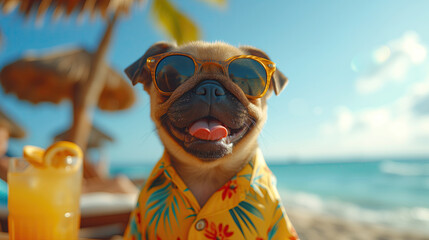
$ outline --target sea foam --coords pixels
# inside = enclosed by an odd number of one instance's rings
[[[313,212],[319,215],[323,215],[360,222],[372,224],[382,225],[386,227],[426,233],[429,233],[429,208],[417,207],[405,208],[405,207],[389,209],[374,209],[363,207],[353,203],[347,202],[333,198],[325,199],[315,194],[303,192],[292,191],[281,189],[279,189],[286,209],[295,209]]]
[[[419,164],[398,162],[390,161],[385,161],[387,162],[382,162],[380,165],[380,169],[383,173],[396,175],[405,176],[429,176],[429,164]]]

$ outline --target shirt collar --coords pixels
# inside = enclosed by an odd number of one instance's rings
[[[218,211],[236,205],[240,202],[245,199],[247,193],[254,182],[260,178],[259,171],[262,168],[266,167],[266,165],[260,149],[257,149],[255,156],[229,181],[210,198],[204,207],[205,209],[208,204],[210,207],[210,212]],[[156,178],[161,174],[163,174],[186,196],[194,209],[198,212],[201,210],[199,205],[191,192],[177,173],[173,167],[169,155],[165,152],[155,167],[148,181],[151,181]],[[211,198],[222,197],[222,193],[221,190],[228,187],[228,184],[235,184],[237,188],[233,195],[227,199],[223,198],[223,204],[215,204],[219,207],[212,208],[214,204],[209,203],[213,201]]]

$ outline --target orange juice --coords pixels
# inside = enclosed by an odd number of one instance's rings
[[[9,193],[8,205],[9,211],[9,235],[11,240],[27,240],[31,239],[50,240],[67,240],[78,239],[78,235],[80,216],[79,200],[80,196],[82,177],[82,160],[77,157],[65,157],[63,165],[54,167],[49,164],[41,165],[43,166],[31,164],[31,160],[20,158],[11,159],[8,175]]]

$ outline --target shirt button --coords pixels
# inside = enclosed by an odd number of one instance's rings
[[[204,229],[205,229],[206,225],[207,225],[207,221],[205,219],[201,219],[197,221],[195,225],[196,230],[200,231]]]

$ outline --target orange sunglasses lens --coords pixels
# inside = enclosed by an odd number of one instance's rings
[[[160,90],[166,93],[171,93],[188,79],[194,75],[195,69],[195,65],[192,59],[189,57],[181,55],[171,55],[162,59],[158,64],[156,68],[155,75],[156,84]]]
[[[255,60],[248,58],[241,58],[233,60],[230,64],[228,68],[228,72],[230,79],[240,87],[246,95],[255,97],[259,96],[263,94],[267,85],[267,74],[265,69],[260,63]]]

